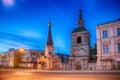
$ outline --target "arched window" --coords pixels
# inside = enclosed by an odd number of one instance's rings
[[[51,52],[48,53],[51,54]]]
[[[81,43],[81,37],[78,37],[77,39],[77,43]]]

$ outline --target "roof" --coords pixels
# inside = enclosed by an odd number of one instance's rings
[[[101,23],[103,24],[99,24],[96,26],[99,26],[107,24],[116,22],[120,21],[120,18],[117,19],[112,21]]]
[[[52,46],[53,44],[51,31],[51,27],[50,26],[48,32],[47,45]]]
[[[75,28],[72,32],[72,33],[79,32],[86,31],[86,28],[84,27],[77,27],[79,28]]]
[[[71,55],[60,53],[56,53],[56,55],[63,56],[69,56]]]

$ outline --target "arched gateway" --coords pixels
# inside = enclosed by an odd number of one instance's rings
[[[81,70],[81,66],[80,62],[77,62],[75,65],[75,69],[77,70]]]

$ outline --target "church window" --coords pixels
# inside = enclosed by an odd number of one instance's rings
[[[77,43],[81,43],[81,37],[78,37],[77,39]]]
[[[51,54],[51,52],[48,53]]]

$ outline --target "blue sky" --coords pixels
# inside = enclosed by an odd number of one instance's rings
[[[116,19],[120,18],[120,1],[118,0],[15,0],[14,4],[11,6],[7,6],[0,0],[0,46],[0,52],[6,51],[10,48],[19,48],[23,47],[27,49],[29,49],[44,50],[47,38],[48,30],[48,26],[49,17],[53,18],[52,19],[52,35],[55,48],[55,52],[59,51],[60,52],[68,54],[70,53],[71,39],[71,33],[73,29],[78,27],[77,25],[78,15],[78,11],[81,9],[83,13],[84,23],[85,21],[85,26],[89,31],[91,34],[91,46],[93,46],[96,41],[96,25],[102,23],[110,21]]]

